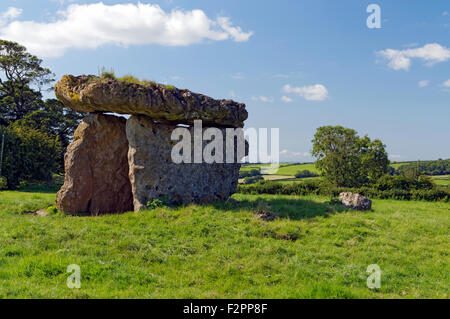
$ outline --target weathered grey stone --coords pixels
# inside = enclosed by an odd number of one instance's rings
[[[130,169],[129,173],[134,199],[134,209],[138,211],[144,208],[149,200],[165,198],[175,204],[184,204],[195,203],[204,204],[219,201],[225,201],[236,191],[239,175],[240,161],[231,164],[184,163],[177,164],[172,161],[171,155],[173,146],[179,141],[171,141],[172,131],[178,127],[174,125],[155,123],[149,118],[144,116],[132,116],[127,121],[126,130],[129,143],[129,150],[128,157]],[[223,134],[225,141],[225,129],[220,129]],[[193,139],[194,134],[191,126],[190,131]],[[224,140],[224,149],[227,144]],[[204,146],[208,142],[202,142]]]
[[[339,194],[339,198],[340,198],[342,204],[347,207],[359,210],[370,210],[371,208],[371,200],[359,194],[355,194],[350,192],[343,192]]]
[[[57,208],[68,214],[83,213],[88,213],[92,215],[111,213],[119,213],[133,210],[133,204],[131,186],[128,175],[129,170],[127,157],[128,149],[128,142],[126,136],[125,125],[126,119],[110,115],[91,114],[82,121],[75,132],[73,141],[68,147],[65,157],[65,179],[64,184],[58,193],[56,202]]]
[[[119,81],[104,79],[94,76],[79,76],[65,75],[55,86],[56,97],[66,106],[80,112],[112,112],[122,114],[145,115],[159,122],[174,124],[192,124],[194,120],[202,120],[205,126],[243,127],[248,115],[244,104],[235,102],[231,100],[216,100],[201,94],[194,93],[185,89],[179,89],[149,82],[145,86]]]

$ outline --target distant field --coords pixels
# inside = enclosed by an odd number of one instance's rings
[[[310,172],[319,173],[319,172],[316,168],[314,163],[294,164],[296,163],[281,163],[278,172],[274,175],[294,176],[298,172],[304,170],[309,170]],[[268,167],[268,164],[244,164],[241,169],[241,172],[248,171],[255,169],[259,169],[262,167]],[[412,162],[392,162],[390,166],[396,169],[403,165],[411,163]]]
[[[391,162],[390,166],[396,169],[398,169],[400,166],[412,163],[413,162]]]
[[[295,176],[281,175],[263,175],[263,177],[265,180],[269,180],[280,181],[288,179],[291,180],[291,179],[295,179]]]
[[[282,163],[284,164],[280,164],[280,167],[278,171],[275,175],[292,176],[290,177],[294,176],[297,172],[304,170],[308,170],[311,172],[318,173],[318,170],[316,168],[314,163],[298,164]],[[259,169],[262,167],[267,167],[270,165],[264,164],[246,164],[241,167],[241,172],[248,171],[249,171],[253,169]]]
[[[439,176],[433,176],[432,178],[434,182],[438,185],[445,186],[450,186],[450,175],[443,175]]]

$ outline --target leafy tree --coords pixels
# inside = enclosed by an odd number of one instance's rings
[[[303,178],[314,177],[318,177],[319,175],[315,173],[311,172],[308,170],[301,170],[303,171],[298,171],[295,175],[296,178]]]
[[[318,128],[313,140],[313,148],[312,155],[317,158],[316,167],[321,171],[325,179],[332,184],[341,187],[358,187],[364,184],[376,182],[382,176],[389,172],[389,163],[388,156],[385,150],[385,145],[379,140],[372,141],[367,136],[360,138],[355,130],[338,126],[325,126]]]
[[[27,158],[33,158],[37,161],[42,160],[42,163],[38,162],[31,166],[37,170],[35,175],[28,173],[20,174],[14,178],[9,173],[8,182],[9,186],[16,184],[17,180],[29,178],[36,180],[40,177],[46,179],[48,176],[39,171],[43,169],[52,169],[46,173],[62,173],[64,169],[64,153],[73,136],[75,130],[80,121],[85,115],[66,107],[56,99],[51,99],[43,101],[41,92],[42,88],[47,87],[54,81],[53,75],[49,69],[42,67],[42,60],[28,53],[24,47],[14,42],[0,40],[0,125],[16,130],[29,130],[29,134],[37,134],[34,138],[42,138],[48,142],[49,140],[57,141],[57,147],[51,148],[57,153],[51,154],[45,153],[56,162],[56,165],[48,165],[48,159],[30,154],[25,154],[27,146],[30,153],[35,151],[31,144],[23,142],[17,143],[12,143],[13,140],[20,140],[26,136],[26,140],[31,140],[31,136],[22,134],[17,138],[17,132],[8,131],[11,138],[9,146],[10,152],[21,153]],[[14,166],[13,170],[14,174],[27,171],[28,167],[21,167],[20,164],[27,165],[25,161],[18,161]],[[14,151],[14,147],[19,148]]]
[[[14,123],[20,123],[21,126],[26,126],[42,132],[49,136],[58,137],[61,144],[60,152],[57,157],[59,165],[56,172],[60,173],[64,172],[64,155],[67,148],[73,137],[73,134],[79,123],[86,114],[78,112],[66,107],[59,101],[55,99],[48,99],[43,103],[41,108],[28,114]]]
[[[41,108],[43,104],[42,97],[41,93],[30,88],[26,87],[22,93],[23,97],[24,109],[20,114],[18,113],[14,103],[14,97],[4,93],[5,92],[0,92],[0,124],[6,126],[12,123],[16,120],[24,117],[27,113],[32,112]],[[20,93],[16,90],[16,96]]]
[[[50,70],[41,66],[42,60],[28,53],[25,47],[15,42],[0,40],[0,71],[4,74],[0,78],[0,85],[1,99],[0,106],[3,112],[7,111],[6,121],[13,121],[23,118],[25,115],[37,107],[36,100],[41,100],[40,92],[42,87],[47,86],[54,81],[53,76]],[[32,91],[31,86],[37,86],[38,92]],[[4,115],[2,121],[5,121]]]
[[[360,184],[361,161],[360,158],[359,139],[356,133],[353,129],[345,128],[341,126],[325,126],[318,128],[313,140],[313,146],[312,155],[317,158],[316,167],[321,171],[325,179],[334,185],[346,187],[352,187]]]
[[[374,183],[382,176],[389,173],[389,167],[390,161],[389,161],[387,152],[385,150],[385,145],[378,139],[372,141],[366,136],[360,139],[361,165],[361,174],[363,182]]]
[[[0,134],[5,133],[5,143],[2,174],[6,177],[8,187],[13,188],[17,187],[21,181],[47,181],[51,179],[52,173],[57,167],[58,163],[55,154],[59,154],[61,146],[58,137],[53,137],[33,128],[22,126],[18,123],[15,123],[9,127],[0,128]]]

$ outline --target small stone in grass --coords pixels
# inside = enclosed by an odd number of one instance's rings
[[[42,210],[39,210],[35,212],[34,211],[34,215],[39,216],[45,216],[49,214],[50,213],[46,210],[44,209],[40,209]]]

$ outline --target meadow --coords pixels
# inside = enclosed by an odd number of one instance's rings
[[[372,212],[360,212],[344,208],[329,198],[314,196],[233,195],[239,204],[221,203],[204,206],[164,207],[146,211],[96,217],[67,216],[52,209],[49,215],[42,217],[24,213],[53,205],[56,193],[51,189],[29,189],[25,191],[0,191],[0,298],[449,298],[449,246],[450,207],[449,203],[382,200],[374,200]],[[367,266],[378,263],[382,272],[380,289],[371,290],[366,287]],[[68,264],[78,264],[81,268],[81,289],[69,289],[66,285]],[[256,216],[265,213],[271,213],[278,217],[275,221],[267,222]]]

